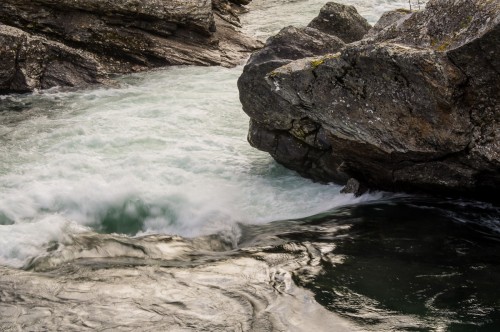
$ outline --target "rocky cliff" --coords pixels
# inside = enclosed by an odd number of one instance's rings
[[[359,32],[351,38],[341,37],[349,44],[331,49],[332,43],[316,52],[319,56],[311,57],[311,52],[303,52],[293,58],[273,52],[273,40],[251,57],[239,82],[240,96],[244,110],[251,118],[249,140],[252,145],[271,154],[277,161],[305,176],[321,181],[345,183],[349,178],[355,178],[368,187],[387,190],[487,196],[494,196],[500,183],[500,56],[500,2],[485,0],[430,0],[424,10],[415,12],[397,11],[386,14],[361,40]],[[323,21],[324,25],[310,24],[320,29],[314,33],[342,36],[347,31],[345,22],[332,24]],[[333,17],[350,20],[353,27],[363,26],[348,7],[330,4],[324,7],[337,12]],[[282,45],[295,45],[295,39],[282,40]]]
[[[259,48],[260,43],[244,35],[236,29],[239,24],[238,14],[242,9],[241,5],[250,2],[235,0],[119,0],[114,1],[84,0],[3,0],[0,4],[0,56],[3,60],[0,66],[0,92],[22,92],[57,86],[82,86],[105,81],[110,73],[123,73],[170,65],[217,65],[230,66],[238,64],[249,51]]]

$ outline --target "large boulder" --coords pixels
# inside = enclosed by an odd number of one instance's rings
[[[276,160],[306,176],[313,174],[314,178],[347,180],[343,177],[329,171],[336,163],[329,154],[325,153],[329,148],[324,131],[320,125],[312,122],[292,105],[276,93],[269,85],[270,81],[265,77],[268,73],[271,77],[275,74],[274,70],[302,58],[335,53],[346,45],[337,35],[342,33],[345,25],[349,25],[349,21],[354,25],[364,21],[352,6],[339,5],[334,7],[329,2],[321,11],[331,13],[331,9],[336,7],[339,11],[335,17],[343,17],[343,23],[339,25],[334,20],[329,24],[318,24],[317,28],[307,27],[303,28],[289,27],[284,28],[275,36],[268,39],[264,48],[256,52],[250,57],[238,82],[243,110],[251,117],[248,141],[254,146],[270,153]],[[298,139],[288,132],[293,132],[302,139]],[[369,31],[369,25],[364,32]]]
[[[244,35],[237,30],[238,22],[237,11],[242,1],[230,0],[219,0],[213,3],[209,0],[142,0],[138,1],[122,0],[112,1],[90,0],[3,0],[0,4],[0,57],[7,60],[0,66],[0,90],[7,92],[21,92],[58,85],[65,86],[78,86],[99,81],[111,73],[123,73],[170,65],[215,65],[232,66],[238,64],[251,51],[261,47],[260,43]]]
[[[344,182],[351,177],[372,188],[479,196],[489,198],[496,194],[500,181],[500,56],[500,2],[485,0],[431,0],[425,9],[411,14],[404,12],[387,17],[361,41],[349,44],[336,53],[318,57],[300,59],[275,69],[261,77],[260,85],[267,86],[268,92],[255,97],[254,106],[248,105],[244,109],[252,118],[249,134],[252,145],[270,153],[282,164],[316,180]],[[276,158],[275,145],[277,134],[295,143],[287,145],[287,154],[294,157],[292,163],[285,158]],[[307,128],[313,128],[314,140],[303,130],[294,130],[297,121],[307,121]],[[265,109],[257,105],[265,105],[268,95],[273,109]],[[319,141],[323,148],[321,156],[317,152]],[[265,133],[254,129],[265,126]],[[283,107],[275,109],[277,99]]]

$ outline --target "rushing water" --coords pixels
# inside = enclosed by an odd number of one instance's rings
[[[197,325],[189,310],[201,320],[203,308],[234,308],[234,314],[226,314],[227,325],[260,310],[272,312],[284,322],[274,325],[268,317],[251,326],[280,326],[288,330],[329,330],[330,316],[315,307],[307,292],[292,288],[294,283],[312,291],[317,302],[330,311],[342,315],[362,330],[455,331],[496,331],[500,329],[500,298],[495,292],[500,273],[500,208],[484,203],[374,193],[357,198],[339,193],[339,186],[315,184],[276,164],[267,154],[252,149],[245,140],[249,120],[241,110],[236,83],[242,69],[177,67],[119,78],[117,87],[72,92],[55,90],[28,95],[0,96],[0,265],[5,265],[0,293],[0,313],[11,315],[19,300],[5,295],[14,279],[26,280],[17,286],[20,292],[39,276],[15,270],[11,267],[45,271],[56,268],[56,275],[82,293],[86,288],[71,276],[87,277],[89,266],[99,278],[116,281],[123,273],[131,278],[131,271],[99,268],[159,265],[176,277],[170,281],[155,279],[159,286],[150,290],[155,294],[174,287],[189,298],[171,294],[182,309],[164,311],[192,322],[191,329],[218,330]],[[325,1],[254,0],[243,20],[246,31],[263,39],[287,25],[305,25],[316,15]],[[373,24],[385,10],[408,6],[405,0],[353,0],[340,2],[352,4]],[[54,284],[42,278],[44,297],[33,300],[31,317],[45,317],[44,305],[65,317],[76,313],[45,303]],[[125,296],[116,303],[81,297],[63,301],[87,301],[109,309],[109,317],[100,317],[96,326],[105,326],[105,320],[133,309],[111,312],[111,307],[128,302]],[[258,297],[249,301],[242,280],[250,280]],[[155,234],[176,234],[193,240],[157,238]],[[235,292],[229,297],[213,290],[226,287]],[[60,263],[76,261],[69,274]],[[194,295],[189,279],[195,280],[200,293]],[[253,311],[238,306],[247,299]],[[137,289],[129,289],[131,295],[146,296]],[[198,298],[207,298],[205,305],[194,305]],[[138,285],[148,286],[148,281],[135,279]],[[282,292],[295,299],[282,300]],[[272,287],[261,283],[269,277]],[[240,277],[234,269],[247,271]],[[133,281],[123,278],[123,287]],[[28,288],[23,298],[30,298]],[[100,291],[106,292],[106,282]]]
[[[339,187],[314,184],[277,165],[265,154],[252,149],[245,140],[248,121],[239,105],[236,81],[241,69],[205,68],[173,68],[155,72],[122,78],[120,88],[70,93],[51,93],[28,96],[10,97],[2,102],[7,108],[24,107],[20,113],[3,112],[2,157],[0,203],[1,237],[0,256],[5,263],[19,265],[38,250],[42,244],[58,239],[66,233],[82,231],[89,227],[101,232],[116,232],[134,235],[139,232],[175,234],[193,236],[221,231],[237,233],[236,223],[260,223],[315,214],[353,200],[349,195],[338,195]]]

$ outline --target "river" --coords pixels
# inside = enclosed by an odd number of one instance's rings
[[[25,95],[0,96],[0,330],[80,330],[265,331],[270,330],[325,331],[343,330],[406,331],[498,331],[500,327],[500,298],[495,292],[500,275],[500,208],[487,203],[376,192],[357,197],[340,193],[340,186],[313,183],[278,165],[266,154],[251,148],[246,141],[248,118],[241,110],[236,83],[243,67],[230,68],[175,67],[117,78],[118,86],[79,91],[52,90]],[[287,25],[305,25],[316,16],[325,1],[281,0],[254,0],[242,20],[245,31],[263,40]],[[385,10],[409,7],[405,0],[355,0],[338,2],[353,4],[372,25]]]

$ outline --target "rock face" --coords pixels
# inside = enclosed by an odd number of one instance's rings
[[[481,196],[491,199],[500,184],[500,52],[500,2],[484,0],[430,0],[425,10],[410,14],[404,13],[386,15],[362,41],[346,45],[339,52],[319,57],[299,59],[252,79],[266,92],[252,95],[253,102],[243,102],[244,110],[252,117],[248,139],[252,145],[271,154],[278,162],[316,180],[345,183],[351,176],[370,188]],[[241,101],[248,99],[249,91],[240,86]],[[240,81],[248,80],[250,70],[246,69]],[[247,66],[253,67],[252,57]]]
[[[56,85],[75,86],[104,82],[109,73],[123,73],[170,65],[217,65],[230,66],[238,64],[247,52],[260,48],[260,43],[242,34],[234,27],[238,25],[237,11],[242,1],[217,0],[213,2],[209,0],[142,0],[138,1],[122,0],[113,1],[85,0],[3,0],[0,4],[0,57],[4,60],[0,66],[0,92],[24,92],[39,88],[49,88]]]

